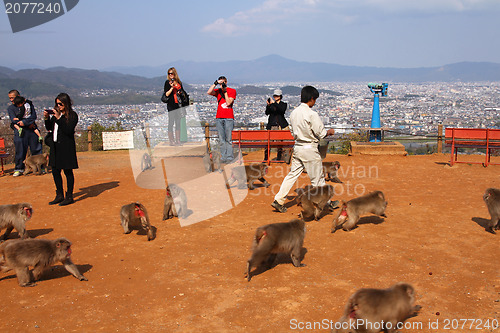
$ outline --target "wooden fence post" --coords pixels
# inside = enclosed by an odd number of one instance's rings
[[[205,138],[207,145],[207,152],[209,152],[211,151],[210,142],[210,132],[209,123],[207,122],[205,122]]]
[[[150,132],[149,123],[144,123],[145,135],[146,146],[148,151],[148,153],[152,158],[152,153],[150,141]]]
[[[87,130],[88,134],[88,151],[92,151],[92,131],[91,126],[88,126]]]
[[[442,132],[443,134],[443,125],[441,124],[439,124],[438,127],[437,145],[437,153],[440,154],[442,153],[443,143]]]

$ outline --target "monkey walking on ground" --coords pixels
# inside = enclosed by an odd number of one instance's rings
[[[49,153],[44,153],[42,154],[36,155],[32,155],[26,158],[24,162],[25,166],[24,176],[30,173],[31,172],[34,174],[41,175],[43,170],[47,173],[48,165]]]
[[[15,228],[19,235],[21,239],[29,238],[28,234],[26,230],[26,223],[31,217],[33,213],[33,209],[30,203],[18,203],[16,204],[0,205],[0,230],[6,228],[5,232],[0,238],[0,242],[5,241],[8,237],[14,228]]]
[[[155,239],[155,234],[154,227],[151,226],[148,214],[146,208],[140,202],[135,202],[122,206],[120,212],[121,224],[124,230],[124,233],[127,234],[131,232],[131,229],[144,229],[147,233],[147,237],[148,241]]]
[[[294,219],[286,223],[275,223],[262,226],[257,228],[254,236],[253,243],[252,255],[247,264],[246,277],[249,282],[251,279],[251,271],[253,267],[259,267],[265,260],[268,268],[274,263],[277,253],[285,253],[290,254],[294,267],[302,267],[306,265],[301,263],[301,252],[305,235],[305,224],[303,220]]]
[[[20,287],[33,286],[37,285],[33,282],[39,280],[44,270],[57,262],[61,262],[67,271],[81,281],[87,281],[87,278],[82,275],[76,266],[71,260],[71,242],[65,238],[60,238],[53,240],[38,239],[16,240],[10,240],[0,245],[0,270],[4,272],[15,270]],[[28,267],[34,267],[31,273]]]
[[[495,230],[500,230],[500,189],[492,188],[488,188],[485,192],[483,196],[483,200],[484,200],[488,209],[491,219],[489,225],[486,230],[491,233],[496,234]]]
[[[331,232],[333,233],[341,227],[346,231],[349,231],[354,228],[359,221],[361,215],[372,213],[386,218],[385,211],[387,204],[384,195],[381,191],[375,191],[366,195],[352,199],[346,202],[341,202],[341,208],[337,216],[333,220],[331,228]]]
[[[304,219],[309,219],[313,217],[318,221],[324,209],[328,204],[330,199],[334,194],[334,187],[330,185],[319,186],[315,187],[311,185],[307,185],[305,188],[301,188],[294,190],[297,194],[296,201],[298,206],[300,206],[304,209],[301,213],[301,217]]]
[[[166,196],[164,201],[163,220],[169,219],[175,217],[185,218],[189,214],[187,206],[187,197],[185,191],[179,186],[175,184],[169,184],[166,189]]]
[[[336,330],[337,333],[356,332],[377,333],[383,330],[390,333],[397,332],[398,323],[402,323],[421,309],[420,305],[413,305],[415,301],[415,289],[409,284],[400,282],[387,289],[378,289],[364,288],[357,291],[350,297],[344,311],[344,316],[340,319],[338,323],[341,327]]]
[[[228,179],[227,188],[230,188],[233,183],[237,181],[238,183],[238,188],[242,189],[246,188],[246,184],[248,181],[248,188],[253,191],[254,187],[254,183],[257,179],[262,182],[266,188],[270,185],[264,177],[267,173],[268,169],[267,165],[263,163],[253,163],[253,164],[238,166],[232,168],[231,173],[231,177]]]

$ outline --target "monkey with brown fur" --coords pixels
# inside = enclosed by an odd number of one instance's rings
[[[169,219],[175,217],[179,217],[184,218],[189,214],[187,206],[187,197],[185,191],[179,186],[175,184],[169,184],[166,188],[166,196],[164,201],[163,220]]]
[[[64,266],[66,270],[81,281],[88,280],[79,271],[75,264],[71,260],[71,242],[65,238],[59,238],[54,240],[37,239],[17,240],[10,240],[0,245],[0,253],[1,257],[0,268],[3,272],[14,270],[17,276],[18,282],[21,287],[32,286],[36,285],[34,281],[39,280],[44,270],[57,262],[61,262]],[[28,270],[30,266],[33,267],[33,271]]]
[[[33,172],[33,174],[41,175],[42,173],[42,169],[46,172],[48,167],[49,153],[45,153],[37,155],[32,155],[26,158],[24,162],[25,166],[24,176],[31,172]]]
[[[262,226],[257,228],[253,240],[252,255],[247,264],[246,278],[249,282],[251,278],[251,271],[253,267],[259,267],[265,260],[268,267],[270,267],[276,258],[277,253],[285,253],[290,254],[294,267],[302,267],[306,265],[301,263],[301,252],[305,235],[305,225],[304,220],[294,219],[286,223],[275,223]]]
[[[400,282],[387,289],[380,289],[364,288],[357,291],[350,297],[344,311],[344,315],[340,320],[338,324],[345,324],[335,331],[339,333],[346,332],[356,332],[377,333],[383,330],[389,333],[397,332],[398,323],[402,323],[421,309],[421,306],[413,305],[415,301],[415,289],[409,284]],[[354,327],[354,330],[348,329]]]
[[[144,229],[147,233],[147,237],[148,241],[155,239],[154,227],[151,226],[148,214],[146,208],[142,204],[138,202],[134,202],[121,207],[120,215],[121,219],[121,224],[124,230],[125,235],[131,233],[131,229]]]
[[[338,178],[337,174],[339,167],[340,169],[340,164],[338,161],[330,162],[326,162],[322,162],[323,166],[323,170],[325,177],[325,181],[331,181],[335,183],[342,183],[342,181]]]
[[[267,173],[268,169],[267,165],[263,163],[255,163],[247,165],[234,167],[231,171],[231,176],[227,184],[227,188],[230,188],[232,184],[236,181],[238,182],[238,188],[242,189],[246,188],[246,183],[248,183],[248,188],[253,191],[254,187],[253,183],[257,180],[262,182],[266,188],[270,185],[264,177]]]
[[[360,197],[352,199],[346,202],[341,201],[340,205],[341,209],[337,215],[333,220],[331,228],[331,232],[333,233],[342,226],[343,230],[348,231],[352,230],[358,223],[361,215],[372,213],[386,218],[385,211],[387,204],[384,195],[381,191],[375,191]]]
[[[21,239],[30,238],[27,232],[25,226],[27,221],[32,217],[33,211],[31,204],[27,203],[19,203],[15,204],[5,205],[0,205],[0,230],[6,228],[5,232],[0,238],[0,242],[5,241],[8,237],[14,228],[15,228],[19,235]]]
[[[486,230],[491,233],[496,234],[495,230],[500,230],[500,189],[492,188],[488,188],[485,192],[483,196],[483,200],[484,200],[488,209],[491,219],[489,225]]]
[[[304,219],[309,219],[313,217],[318,221],[324,209],[327,205],[330,199],[334,194],[334,187],[331,185],[327,185],[315,187],[311,185],[308,185],[304,188],[297,189],[294,191],[298,194],[296,198],[297,205],[302,207],[301,217]]]

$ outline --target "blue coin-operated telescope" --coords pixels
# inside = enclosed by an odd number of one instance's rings
[[[371,126],[368,137],[370,142],[382,142],[382,134],[380,118],[379,99],[380,94],[383,97],[387,96],[388,83],[384,83],[380,84],[376,83],[369,83],[368,87],[374,95],[374,100],[372,114]]]

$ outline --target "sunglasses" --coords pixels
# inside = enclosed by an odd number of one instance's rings
[[[170,73],[169,71],[168,75],[174,75],[174,73]]]
[[[55,104],[57,104],[57,106],[64,106],[64,104],[59,102]]]

